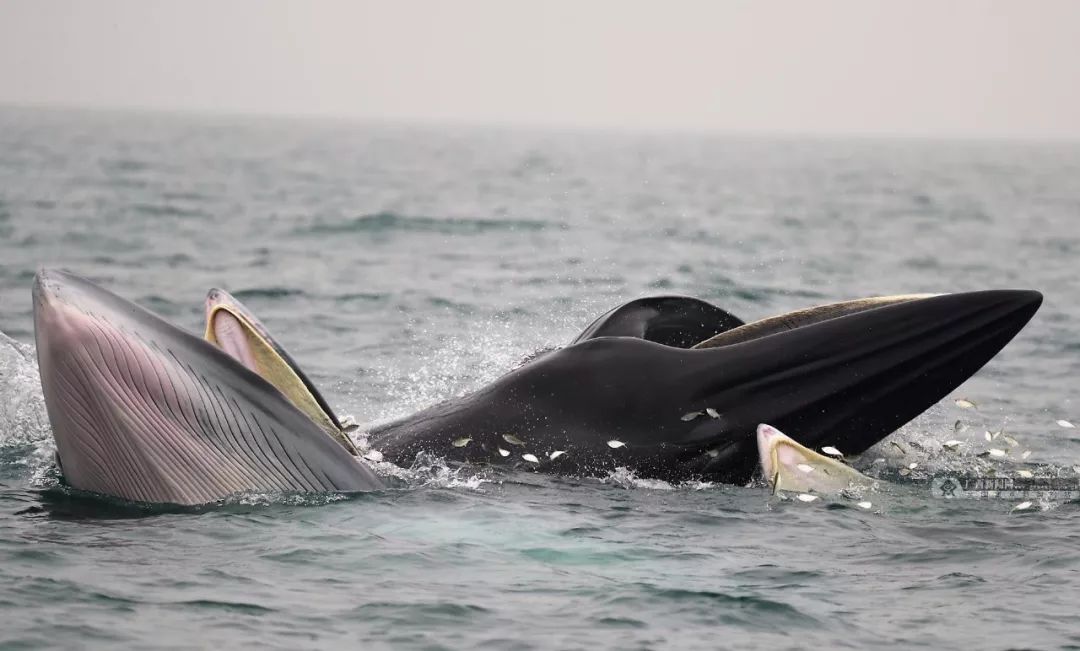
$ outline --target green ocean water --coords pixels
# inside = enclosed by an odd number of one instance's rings
[[[567,342],[596,315],[633,296],[668,293],[699,295],[747,319],[864,295],[1019,287],[1044,291],[1045,305],[1014,343],[955,394],[977,402],[975,411],[944,401],[872,452],[885,483],[866,511],[845,500],[778,501],[760,486],[670,485],[619,472],[600,478],[550,477],[527,472],[454,467],[426,455],[396,473],[405,481],[390,491],[357,497],[277,495],[246,496],[204,510],[138,509],[67,494],[49,477],[49,429],[20,410],[36,398],[32,381],[0,368],[0,648],[310,648],[497,649],[1078,648],[1080,637],[1073,613],[1080,597],[1080,514],[1075,503],[1049,498],[1017,512],[1015,500],[938,500],[929,489],[930,478],[954,471],[1009,474],[1029,449],[1031,466],[1070,480],[1079,476],[1080,436],[1055,421],[1080,419],[1075,397],[1079,367],[1080,144],[771,138],[403,126],[225,117],[2,109],[0,113],[0,332],[32,344],[30,282],[38,265],[61,266],[85,274],[192,331],[201,331],[205,291],[215,285],[229,290],[260,316],[340,412],[368,421],[399,415],[483,385],[537,349]],[[984,431],[1003,430],[1019,444],[984,441]],[[1010,448],[1004,462],[976,456],[990,447]],[[965,443],[955,454],[942,451],[939,442],[955,438]]]

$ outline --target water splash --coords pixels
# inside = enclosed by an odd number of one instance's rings
[[[7,451],[2,460],[6,465],[26,467],[29,471],[31,486],[46,488],[59,484],[59,477],[54,465],[55,446],[52,436],[40,383],[34,347],[19,342],[0,332],[0,451]]]
[[[966,411],[959,419],[950,399],[946,399],[894,433],[873,446],[853,461],[853,465],[871,477],[927,480],[936,474],[951,473],[985,477],[1022,477],[1021,471],[1035,472],[1039,476],[1071,477],[1080,476],[1080,470],[1058,460],[1048,463],[1037,463],[1029,459],[1038,452],[1026,443],[1026,437],[1008,432],[1009,417],[996,414],[992,416]]]
[[[361,434],[352,438],[361,455],[362,461],[382,476],[402,481],[409,487],[448,488],[463,488],[469,490],[477,490],[484,484],[494,481],[485,471],[472,466],[452,466],[445,458],[422,452],[417,455],[410,467],[405,468],[383,460],[382,455],[379,451],[371,447],[369,440]]]
[[[680,490],[699,491],[717,488],[719,485],[713,482],[695,480],[673,483],[667,481],[640,477],[631,469],[624,467],[617,467],[600,479],[600,483],[627,489],[639,489],[663,491],[673,491]]]
[[[14,340],[0,331],[0,409],[0,447],[32,445],[50,437],[50,430],[40,383],[34,348]]]

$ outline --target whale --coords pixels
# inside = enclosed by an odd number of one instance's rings
[[[598,476],[623,467],[647,478],[745,483],[761,470],[758,425],[768,422],[808,449],[832,446],[857,455],[934,404],[987,363],[1035,315],[1043,296],[1032,290],[993,290],[947,294],[876,297],[812,307],[748,323],[701,299],[673,296],[634,299],[600,316],[564,347],[540,352],[473,393],[449,399],[403,417],[363,427],[339,419],[311,381],[253,313],[224,290],[211,290],[206,301],[206,331],[199,337],[71,272],[41,269],[33,285],[35,335],[42,388],[63,481],[75,489],[137,502],[204,504],[246,491],[354,492],[384,490],[388,483],[362,459],[356,439],[387,461],[408,467],[421,453],[438,455],[453,463],[491,465],[578,476]]]
[[[577,475],[603,475],[624,467],[640,476],[677,482],[695,480],[744,484],[759,470],[756,427],[763,422],[793,434],[798,443],[809,448],[833,447],[858,455],[935,404],[981,368],[1019,332],[1041,306],[1042,294],[1031,290],[988,290],[948,294],[874,297],[808,308],[741,325],[731,321],[702,326],[703,309],[688,308],[685,329],[700,333],[716,330],[709,338],[687,347],[652,341],[650,323],[664,324],[656,332],[668,340],[679,319],[677,301],[658,311],[650,301],[631,302],[593,324],[569,346],[540,355],[471,394],[450,399],[400,419],[369,428],[368,440],[388,460],[402,465],[422,451],[460,462],[511,463],[535,470]],[[621,331],[629,322],[640,336],[607,336],[608,324]]]
[[[241,492],[357,492],[383,489],[383,480],[269,382],[214,344],[169,324],[165,320],[77,275],[62,271],[44,270],[36,274],[32,291],[36,348],[42,391],[55,442],[57,463],[65,483],[79,490],[134,502],[189,505],[209,503]]]
[[[759,470],[757,428],[766,421],[793,433],[807,448],[834,446],[856,456],[931,406],[982,367],[1021,330],[1041,305],[1042,294],[1029,290],[991,290],[940,295],[916,294],[871,297],[807,307],[749,323],[699,298],[657,295],[631,300],[600,315],[563,348],[537,351],[512,370],[470,394],[449,399],[415,413],[363,427],[359,433],[379,458],[407,468],[423,453],[464,464],[486,464],[571,475],[602,476],[626,467],[640,476],[678,482],[692,480],[745,483]],[[305,378],[280,384],[288,395],[302,394],[314,418],[337,423],[326,403],[261,321],[227,292],[212,289],[207,305],[207,338],[224,325],[218,320],[226,314],[231,340],[224,346],[252,365],[256,356],[268,361],[252,368],[262,374]],[[243,352],[261,349],[279,354]]]

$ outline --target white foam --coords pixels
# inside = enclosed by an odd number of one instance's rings
[[[410,487],[449,488],[461,488],[469,490],[477,490],[484,484],[494,481],[483,471],[471,466],[451,467],[444,458],[420,452],[409,468],[404,468],[386,461],[374,462],[365,459],[364,463],[383,476],[396,478],[404,482]]]

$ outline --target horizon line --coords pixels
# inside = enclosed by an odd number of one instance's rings
[[[1080,144],[1080,134],[1033,134],[993,132],[885,131],[798,130],[778,128],[726,128],[697,125],[672,126],[559,122],[545,122],[525,120],[491,120],[480,118],[461,118],[408,116],[396,117],[330,112],[263,112],[247,109],[194,107],[178,108],[144,105],[123,105],[85,104],[70,102],[27,102],[0,100],[0,110],[105,113],[197,118],[254,119],[274,121],[320,123],[334,123],[401,128],[455,128],[593,134],[660,136],[695,136],[738,139],[827,140],[862,140],[919,141],[1018,144]]]

